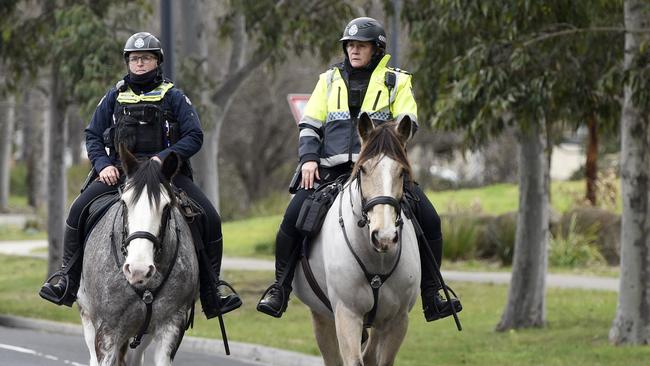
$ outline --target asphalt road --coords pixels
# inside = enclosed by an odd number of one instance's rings
[[[63,365],[82,366],[87,366],[89,361],[89,355],[82,335],[67,335],[44,332],[35,330],[0,327],[0,366],[59,366]],[[225,366],[260,366],[260,363],[246,362],[219,355],[210,355],[202,353],[179,350],[175,359],[175,364],[190,366],[220,365]],[[154,364],[148,359],[144,364],[150,366]]]

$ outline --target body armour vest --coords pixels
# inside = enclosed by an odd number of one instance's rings
[[[136,94],[128,87],[121,86],[122,92],[118,86],[117,103],[114,112],[114,130],[109,139],[113,141],[113,146],[116,151],[122,142],[129,150],[137,156],[153,156],[178,141],[180,136],[178,122],[164,106],[164,95],[174,86],[172,82],[164,82],[149,92],[142,94]]]

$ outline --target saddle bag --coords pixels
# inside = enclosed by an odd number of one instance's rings
[[[311,237],[317,235],[321,228],[328,211],[334,201],[340,190],[341,185],[337,182],[335,182],[330,184],[322,186],[311,194],[304,202],[301,208],[295,227],[306,236]]]

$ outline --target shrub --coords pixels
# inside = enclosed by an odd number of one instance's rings
[[[552,237],[550,242],[549,259],[549,263],[554,266],[568,267],[585,266],[596,264],[604,263],[605,260],[598,250],[596,244],[598,237],[598,225],[594,224],[579,232],[576,227],[576,221],[577,214],[572,214],[568,229],[565,234],[561,231]]]
[[[453,260],[468,259],[474,258],[476,252],[478,233],[476,221],[465,215],[457,215],[455,216],[447,216],[442,218],[442,229],[444,241],[443,250],[443,256],[447,259]]]
[[[511,212],[493,218],[487,225],[483,238],[479,247],[478,256],[485,259],[492,258],[498,259],[502,265],[506,266],[511,264],[513,259],[516,231],[517,212]]]

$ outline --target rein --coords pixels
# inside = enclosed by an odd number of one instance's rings
[[[143,336],[146,332],[149,326],[152,315],[152,305],[158,293],[164,286],[174,268],[180,245],[180,230],[178,225],[174,225],[176,236],[176,245],[170,266],[159,285],[153,289],[148,289],[144,290],[138,289],[129,283],[134,292],[139,296],[146,306],[146,312],[145,319],[137,334],[129,345],[133,349],[140,345]],[[167,206],[164,210],[161,220],[161,227],[157,236],[145,231],[137,231],[127,236],[128,232],[128,220],[126,207],[126,203],[122,201],[122,212],[123,222],[120,251],[125,258],[128,254],[128,246],[133,239],[140,238],[146,239],[153,242],[154,246],[154,255],[158,258],[162,250],[162,246],[171,216],[171,206]],[[117,211],[113,224],[113,229],[110,235],[113,255],[118,269],[122,269],[117,253],[117,247],[115,241],[115,224],[119,211]]]
[[[352,182],[357,179],[362,202],[362,219],[358,221],[357,225],[361,228],[368,225],[368,211],[373,207],[379,204],[388,204],[394,207],[397,215],[396,226],[399,227],[398,240],[398,250],[397,257],[392,267],[389,272],[384,274],[370,273],[352,246],[346,231],[343,215],[343,201],[342,196],[339,202],[339,221],[347,246],[362,270],[373,292],[373,308],[365,315],[364,326],[366,328],[371,327],[374,321],[377,312],[379,295],[380,288],[393,273],[397,267],[401,258],[402,248],[402,235],[403,221],[401,217],[401,206],[398,200],[390,196],[380,196],[374,197],[366,202],[361,189],[361,185],[358,174],[354,179],[350,181],[349,187],[350,201],[352,193]]]

